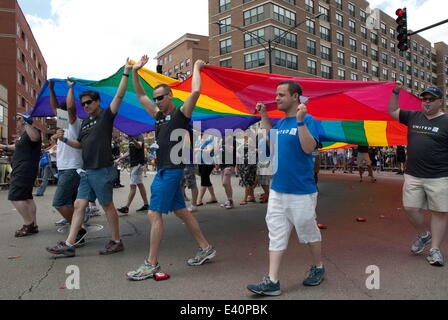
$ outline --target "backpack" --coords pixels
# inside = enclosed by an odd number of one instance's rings
[[[39,167],[43,168],[49,164],[50,163],[49,158],[49,154],[44,152],[42,154],[41,152],[41,157],[39,163]]]

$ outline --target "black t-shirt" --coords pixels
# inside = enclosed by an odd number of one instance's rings
[[[112,139],[113,123],[116,115],[112,113],[109,106],[109,108],[102,110],[96,118],[92,119],[90,117],[83,120],[78,140],[81,144],[82,148],[83,168],[86,169],[97,169],[113,166],[112,155],[112,144],[111,146]]]
[[[112,159],[114,160],[119,158],[120,156],[120,148],[118,143],[114,141],[112,141],[111,144]]]
[[[132,167],[136,166],[140,164],[145,164],[144,144],[144,140],[143,135],[140,134],[129,139],[129,148],[130,166]],[[132,138],[136,141],[141,142],[141,147],[140,149],[136,147],[134,143],[132,142]]]
[[[189,123],[190,119],[185,116],[179,109],[175,109],[165,116],[160,110],[156,115],[155,119],[156,137],[156,141],[159,146],[157,150],[157,165],[158,169],[167,168],[173,169],[184,168],[184,164],[182,160],[182,147],[179,149],[178,156],[181,160],[179,164],[173,163],[170,157],[171,151],[174,146],[179,147],[179,142],[183,141],[185,135],[184,131],[182,136],[179,136],[178,141],[171,141],[170,138],[172,132],[177,129],[189,130]]]
[[[42,141],[40,139],[34,143],[25,131],[17,140],[15,144],[15,150],[13,155],[12,170],[11,177],[18,177],[29,180],[33,182],[38,174],[39,164],[41,152],[41,147]]]
[[[408,126],[408,142],[406,168],[405,173],[420,178],[435,178],[448,177],[448,115],[445,114],[433,119],[429,120],[422,112],[418,111],[400,110],[399,121]]]

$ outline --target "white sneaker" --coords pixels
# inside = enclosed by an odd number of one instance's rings
[[[197,212],[198,210],[197,206],[191,205],[192,206],[188,207],[188,211],[191,212]]]

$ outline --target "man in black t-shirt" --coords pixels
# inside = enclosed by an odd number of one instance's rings
[[[420,95],[422,102],[421,111],[401,110],[398,105],[398,98],[403,84],[397,81],[389,103],[388,112],[393,118],[408,126],[408,141],[406,165],[403,190],[403,205],[410,221],[418,233],[417,237],[410,250],[415,254],[423,252],[425,246],[431,242],[431,247],[427,260],[432,266],[444,266],[444,260],[439,246],[443,240],[448,219],[448,115],[443,112],[443,94],[440,89],[433,87],[426,88]],[[432,212],[431,221],[431,232],[427,231],[424,221],[424,216],[420,213],[420,209],[428,209]]]
[[[82,149],[83,167],[79,172],[81,178],[76,201],[69,235],[66,241],[59,242],[55,247],[47,248],[49,253],[74,257],[76,237],[82,225],[86,209],[90,201],[94,202],[97,197],[106,214],[113,237],[99,253],[103,255],[116,253],[125,250],[120,236],[118,215],[113,202],[113,182],[116,177],[116,172],[112,158],[112,133],[114,120],[126,92],[128,82],[129,72],[132,67],[128,59],[124,67],[124,71],[116,94],[109,107],[103,110],[100,106],[100,96],[98,92],[90,91],[83,92],[80,97],[82,107],[89,117],[83,120],[80,133],[78,139],[65,139],[63,130],[58,130],[58,138],[65,143],[73,148]]]
[[[14,145],[4,145],[0,144],[0,148],[5,152],[14,151],[13,157],[11,179],[8,198],[23,218],[24,224],[22,228],[16,231],[15,237],[22,237],[38,233],[38,227],[36,223],[36,207],[32,194],[34,182],[37,177],[41,152],[41,132],[31,124],[34,122],[30,116],[23,114],[17,114],[15,118],[17,122],[17,127],[19,132],[19,136]]]
[[[185,101],[184,105],[177,109],[173,103],[173,93],[168,85],[162,84],[155,87],[153,93],[155,104],[147,97],[139,78],[138,70],[142,68],[150,59],[145,55],[133,67],[133,84],[138,99],[147,112],[155,119],[156,141],[159,147],[157,151],[157,173],[151,187],[151,199],[148,217],[151,226],[150,235],[150,247],[148,257],[137,270],[128,272],[127,276],[129,280],[142,280],[150,278],[161,268],[158,261],[160,243],[163,236],[163,223],[162,214],[167,214],[171,211],[183,221],[198,243],[200,247],[195,257],[188,260],[188,264],[193,266],[200,265],[215,256],[216,252],[203,235],[198,222],[191,212],[187,210],[180,183],[183,177],[184,166],[181,155],[176,151],[179,145],[182,145],[182,140],[188,133],[189,123],[192,116],[193,110],[200,95],[201,83],[200,70],[206,65],[202,60],[195,61],[192,80],[192,92]],[[171,141],[172,135],[178,136],[178,141]]]
[[[126,206],[116,209],[120,212],[124,214],[128,214],[130,206],[135,196],[137,187],[139,188],[140,193],[144,203],[144,205],[139,209],[135,211],[140,212],[146,212],[149,210],[149,206],[145,187],[143,183],[143,171],[145,163],[144,144],[144,139],[142,134],[135,136],[128,136],[129,144],[129,151],[114,161],[117,163],[128,157],[130,158],[130,191],[127,202]]]

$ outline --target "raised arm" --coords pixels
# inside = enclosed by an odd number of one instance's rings
[[[306,154],[310,154],[316,149],[317,145],[317,143],[315,139],[311,134],[306,124],[304,124],[304,119],[307,112],[307,108],[305,104],[300,104],[297,109],[298,111],[296,117],[297,123],[298,121],[298,126],[299,138],[302,149]]]
[[[398,103],[399,95],[400,91],[403,86],[402,82],[397,81],[394,89],[392,93],[391,97],[389,101],[388,110],[389,115],[396,120],[399,121],[400,107],[399,109]]]
[[[74,139],[70,139],[64,138],[64,130],[62,129],[58,129],[56,133],[58,139],[68,145],[73,148],[80,149],[81,149],[81,144],[78,140]]]
[[[132,68],[132,66],[129,62],[129,58],[127,58],[126,63],[124,67],[124,71],[116,94],[111,103],[110,108],[111,112],[115,114],[117,113],[122,101],[123,101],[126,92],[128,81],[129,76],[129,72]]]
[[[70,80],[71,79],[67,78],[66,82],[68,86],[68,92],[66,102],[68,115],[69,123],[72,124],[77,120],[75,104],[74,92],[74,88],[75,82]]]
[[[269,118],[268,117],[265,105],[264,104],[259,102],[259,103],[256,104],[256,110],[260,113],[261,119],[261,129],[264,129],[268,131],[272,129],[272,124]]]
[[[52,109],[55,116],[57,115],[58,100],[54,91],[54,82],[50,80],[48,80],[48,85],[50,93],[50,105]]]
[[[148,62],[149,58],[146,54],[137,63],[135,63],[132,69],[133,75],[133,84],[135,92],[140,103],[144,108],[150,116],[154,118],[159,110],[158,108],[151,100],[146,94],[140,81],[140,77],[137,72]]]
[[[185,101],[184,105],[180,109],[187,118],[191,118],[192,116],[193,110],[196,105],[198,99],[199,99],[201,88],[201,83],[200,70],[206,65],[204,61],[200,60],[197,60],[194,65],[192,80],[192,91]]]

